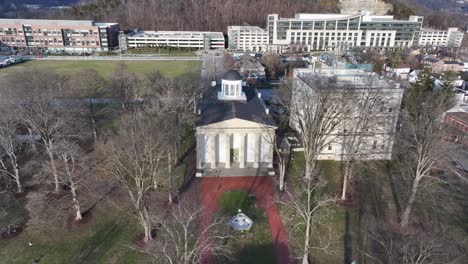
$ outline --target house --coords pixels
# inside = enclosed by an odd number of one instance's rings
[[[409,76],[408,76],[411,70],[411,66],[407,64],[400,64],[392,68],[389,64],[385,67],[385,71],[386,71],[388,77],[394,78],[405,79],[405,80],[408,79]]]
[[[468,112],[451,112],[445,114],[445,122],[451,129],[449,130],[450,138],[453,141],[467,145],[468,143]]]
[[[247,79],[265,79],[265,68],[256,58],[251,56],[247,54],[246,54],[240,57],[239,63],[238,61],[239,66],[241,75],[245,77]]]
[[[457,72],[462,71],[463,67],[463,63],[456,61],[442,61],[432,65],[432,68],[433,72],[440,73],[450,71]]]
[[[223,75],[220,86],[213,87],[203,97],[198,106],[199,119],[196,123],[197,153],[196,177],[217,176],[264,176],[274,174],[273,165],[273,146],[275,135],[276,125],[272,119],[257,90],[251,87],[242,86],[242,77],[237,71],[231,70]]]

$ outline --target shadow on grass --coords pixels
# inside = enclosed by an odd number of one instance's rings
[[[247,244],[238,251],[234,253],[231,259],[228,259],[221,257],[214,258],[212,263],[217,264],[235,264],[239,263],[246,264],[272,264],[276,263],[274,246],[273,243],[266,243],[264,244]]]

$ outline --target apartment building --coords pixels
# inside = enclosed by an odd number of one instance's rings
[[[225,45],[225,39],[222,32],[213,32],[191,31],[136,31],[128,34],[124,37],[119,38],[121,48],[122,47],[132,48],[145,47],[175,47],[184,48],[203,49],[207,50],[214,49],[224,49]]]
[[[445,47],[461,47],[462,42],[464,33],[456,28],[448,28],[448,30],[439,30],[426,28],[422,28],[420,33],[420,37],[418,43],[419,46]]]
[[[335,124],[333,131],[326,131],[325,144],[317,159],[336,160],[345,160],[350,158],[368,160],[386,160],[391,159],[395,132],[404,89],[400,84],[389,79],[384,78],[374,73],[355,69],[347,69],[323,68],[321,69],[295,69],[293,86],[292,101],[295,107],[307,109],[307,111],[320,111],[314,107],[314,101],[329,96],[335,102],[340,104],[339,108],[342,113],[331,113],[328,118],[336,119],[328,122]],[[299,132],[300,115],[291,113],[290,124],[292,128]],[[334,108],[325,106],[328,110]],[[350,101],[341,100],[344,98]]]
[[[281,52],[289,49],[302,51],[321,50],[343,50],[353,47],[388,48],[401,47],[410,47],[418,43],[419,35],[423,20],[422,16],[410,16],[408,20],[400,20],[396,19],[392,16],[379,16],[371,15],[367,12],[363,12],[358,14],[296,14],[294,18],[282,18],[275,14],[268,15],[267,22],[267,31],[269,35],[269,50]]]
[[[247,51],[247,52],[251,51],[256,52],[266,51],[269,43],[269,36],[267,31],[259,27],[255,26],[228,26],[228,48],[231,50]]]
[[[118,39],[119,24],[115,23],[99,23],[89,20],[47,20],[25,19],[0,19],[0,44],[14,48],[25,49],[41,49],[57,51],[76,52],[85,52],[106,51],[118,45]]]

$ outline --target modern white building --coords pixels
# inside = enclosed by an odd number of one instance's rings
[[[370,15],[367,11],[355,14],[296,14],[294,18],[282,18],[275,14],[268,15],[267,22],[267,30],[269,34],[269,50],[282,52],[289,49],[302,51],[321,50],[343,50],[353,47],[386,48],[403,47],[410,47],[417,44],[423,20],[422,16],[410,16],[408,20],[400,20],[396,19],[392,16],[380,16]]]
[[[420,33],[418,44],[420,46],[443,47],[461,47],[462,42],[464,33],[456,28],[448,28],[448,30],[440,30],[425,28],[423,28]]]
[[[256,52],[266,51],[269,39],[267,31],[259,27],[255,26],[228,26],[228,47],[230,50],[247,52],[251,51]]]
[[[149,47],[175,47],[184,48],[203,49],[207,50],[214,49],[224,49],[225,45],[225,39],[222,32],[212,32],[190,31],[138,31],[127,34],[126,38],[120,38],[120,46],[127,46],[128,48]]]
[[[396,126],[404,90],[399,83],[384,78],[374,73],[364,71],[357,69],[325,69],[295,69],[294,74],[292,101],[297,107],[315,111],[320,111],[312,106],[317,98],[323,99],[325,94],[340,104],[339,106],[340,112],[328,114],[328,118],[334,118],[326,124],[334,124],[331,131],[326,132],[324,147],[319,154],[318,159],[333,160],[344,160],[350,158],[368,160],[386,160],[391,159]],[[290,123],[292,128],[299,132],[298,126],[302,122],[300,115],[291,114]]]
[[[220,86],[212,87],[208,94],[204,95],[198,106],[198,113],[200,117],[196,125],[197,149],[197,177],[208,176],[264,176],[269,175],[273,172],[273,145],[276,127],[256,89],[242,86],[242,77],[238,72],[231,70],[224,74]]]

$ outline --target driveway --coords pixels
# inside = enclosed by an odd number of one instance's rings
[[[200,200],[201,204],[206,209],[202,219],[202,225],[207,226],[213,219],[213,215],[219,210],[220,206],[219,202],[221,195],[225,192],[232,190],[243,190],[255,195],[258,204],[266,213],[268,220],[273,243],[275,247],[277,264],[284,264],[291,263],[288,245],[288,235],[282,222],[280,214],[275,202],[274,198],[272,178],[267,176],[252,176],[250,177],[206,177],[200,179]],[[210,263],[208,256],[203,263]]]

